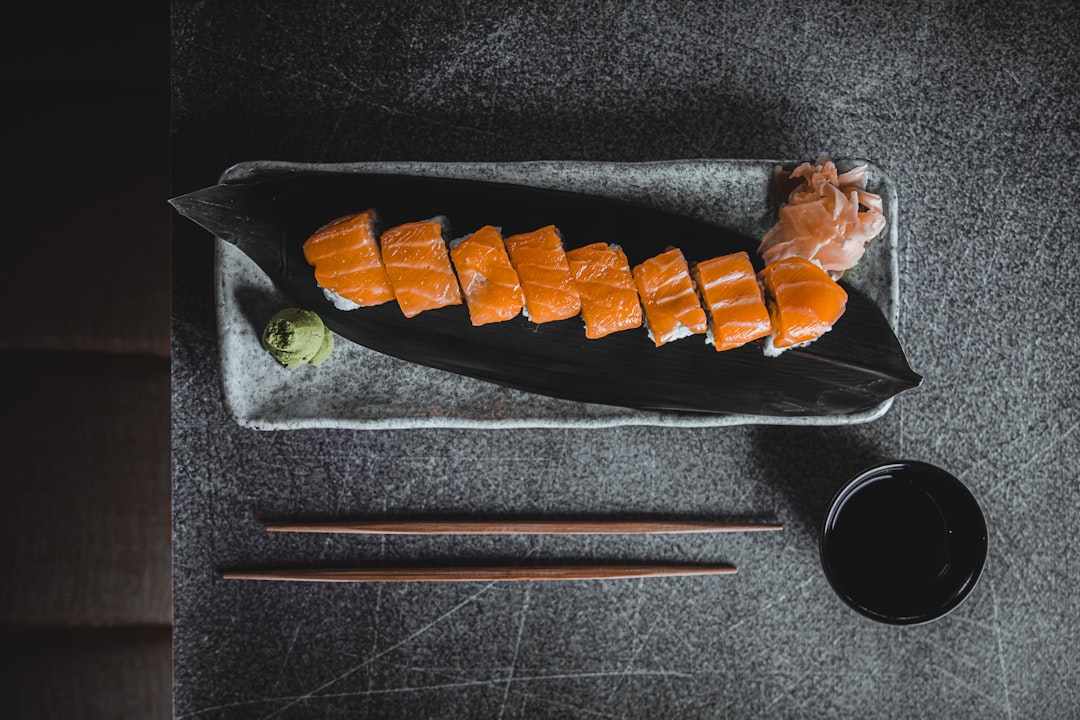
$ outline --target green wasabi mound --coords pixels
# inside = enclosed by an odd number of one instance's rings
[[[296,308],[287,308],[275,314],[267,324],[262,337],[262,346],[276,360],[288,370],[293,370],[306,363],[318,366],[328,357],[334,347],[332,333],[326,328],[318,314],[314,312]]]

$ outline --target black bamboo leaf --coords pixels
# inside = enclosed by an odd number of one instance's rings
[[[754,239],[687,216],[596,196],[472,180],[327,170],[215,185],[171,200],[178,212],[247,253],[296,305],[318,311],[336,334],[388,355],[535,393],[588,402],[659,411],[748,414],[773,417],[838,415],[865,411],[920,383],[882,312],[867,296],[849,286],[847,311],[832,331],[805,349],[790,350],[777,358],[764,357],[756,344],[720,353],[697,338],[687,338],[656,349],[641,328],[587,341],[579,319],[536,325],[523,318],[473,328],[464,305],[438,309],[407,320],[394,303],[348,311],[335,310],[316,285],[313,270],[303,258],[302,243],[312,232],[333,218],[375,207],[384,227],[441,215],[449,218],[452,236],[460,236],[492,223],[509,235],[555,223],[568,249],[597,241],[620,244],[633,265],[672,246],[681,248],[690,263],[743,249],[760,265]]]

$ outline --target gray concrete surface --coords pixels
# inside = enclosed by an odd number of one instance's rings
[[[214,329],[211,237],[178,217],[174,221],[173,427],[176,716],[181,718],[478,717],[670,717],[1057,718],[1074,716],[1080,680],[1077,577],[1078,350],[1080,103],[1080,13],[1072,3],[682,4],[298,4],[249,2],[173,4],[173,195],[210,185],[232,162],[257,159],[318,161],[587,159],[627,161],[697,157],[812,158],[820,151],[869,158],[890,173],[900,192],[901,341],[924,383],[873,424],[832,428],[766,427],[256,432],[230,423],[221,405]],[[990,530],[986,572],[972,596],[953,615],[929,625],[905,628],[878,625],[850,611],[831,591],[819,567],[815,538],[826,501],[845,478],[866,465],[894,456],[930,461],[958,474],[982,503]],[[271,516],[336,515],[765,516],[786,524],[782,534],[648,538],[364,538],[266,535],[259,524]],[[221,567],[418,563],[453,558],[480,562],[590,560],[734,562],[735,576],[557,584],[339,585],[229,582],[216,577]]]

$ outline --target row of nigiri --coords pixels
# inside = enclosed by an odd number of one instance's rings
[[[522,313],[536,324],[581,317],[588,339],[645,326],[656,346],[699,333],[720,352],[763,339],[768,355],[812,341],[830,329],[843,313],[848,295],[817,264],[796,256],[771,263],[757,274],[746,252],[733,253],[689,265],[679,248],[671,248],[631,268],[620,246],[599,242],[565,251],[560,234],[553,225],[503,238],[498,228],[488,225],[447,245],[442,218],[402,224],[377,234],[374,209],[333,220],[306,240],[302,251],[314,269],[316,281],[336,307],[347,310],[396,300],[406,318],[428,310],[466,303],[474,326],[509,320]]]

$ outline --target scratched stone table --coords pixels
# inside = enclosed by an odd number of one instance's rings
[[[173,386],[175,711],[180,718],[841,717],[1057,718],[1075,716],[1080,638],[1077,545],[1080,310],[1080,124],[1080,14],[1073,3],[957,4],[931,13],[922,3],[817,4],[786,13],[778,4],[609,3],[595,9],[556,4],[281,3],[247,1],[173,3],[173,194],[204,188],[235,162],[248,160],[371,161],[665,160],[683,158],[812,158],[820,151],[869,158],[889,172],[900,193],[901,341],[924,382],[875,422],[839,427],[444,429],[254,431],[232,423],[221,401],[214,308],[213,239],[178,216],[174,222]],[[845,476],[891,456],[922,459],[952,470],[974,491],[988,516],[989,553],[983,578],[967,602],[940,622],[906,628],[876,624],[850,611],[830,590],[817,562],[816,534],[826,502]],[[406,538],[267,534],[261,527],[267,517],[348,515],[765,517],[785,523],[783,533],[635,538]],[[737,576],[556,583],[377,584],[247,583],[220,579],[222,567],[598,561],[736,563]]]

